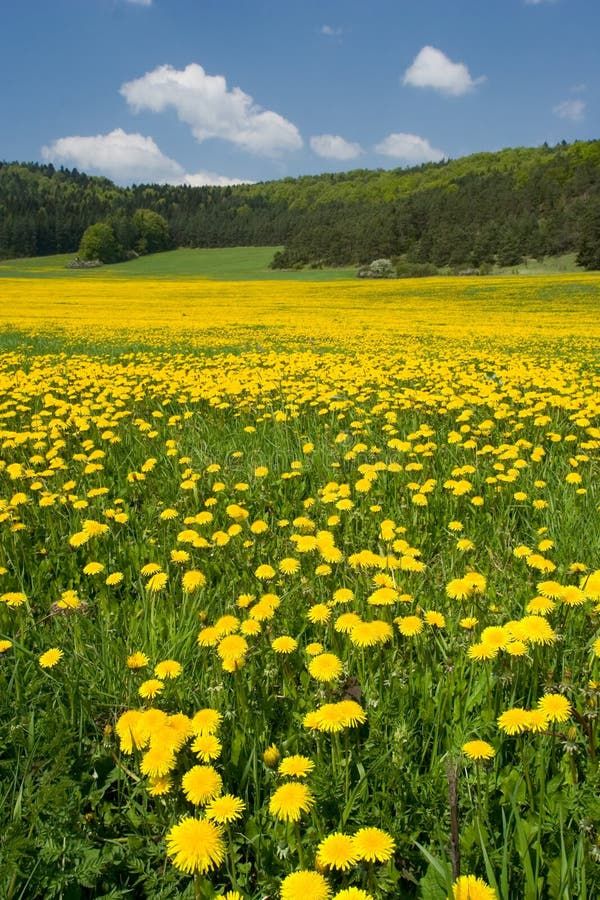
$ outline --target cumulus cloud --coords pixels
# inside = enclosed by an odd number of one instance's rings
[[[420,51],[411,65],[406,71],[403,78],[403,84],[423,88],[431,88],[452,96],[461,96],[471,91],[486,78],[484,77],[473,78],[465,64],[454,62],[440,50],[431,46],[425,46]]]
[[[49,145],[42,147],[42,157],[47,160],[76,167],[85,171],[97,172],[120,183],[143,182],[201,185],[227,185],[243,183],[240,179],[232,179],[209,172],[186,173],[184,168],[177,162],[163,153],[152,138],[136,133],[128,133],[119,128],[109,133],[92,136],[70,136],[57,139]]]
[[[184,171],[176,161],[163,154],[152,138],[136,133],[128,133],[118,127],[109,133],[92,136],[69,136],[61,138],[42,148],[42,155],[45,159],[64,162],[85,170],[92,169],[118,181],[170,181],[182,175]]]
[[[340,37],[344,30],[340,27],[336,27],[326,24],[321,27],[320,32],[323,35],[331,37]]]
[[[327,134],[321,135],[310,137],[310,148],[320,157],[342,160],[348,160],[356,158],[363,152],[360,144],[347,141],[342,136]]]
[[[165,64],[121,86],[121,93],[134,111],[148,110],[159,113],[170,108],[175,110],[180,120],[188,125],[199,142],[212,138],[220,138],[259,155],[276,156],[285,151],[293,151],[302,147],[302,139],[296,126],[276,112],[264,109],[255,103],[253,98],[237,87],[228,90],[226,79],[221,75],[211,76],[198,64],[191,64],[181,70]]]
[[[567,119],[578,123],[584,119],[586,108],[586,101],[579,99],[569,99],[558,103],[553,109],[554,114],[563,119]]]
[[[416,164],[441,161],[445,155],[442,151],[432,146],[428,140],[419,136],[408,133],[392,133],[374,147],[378,153],[410,163]]]

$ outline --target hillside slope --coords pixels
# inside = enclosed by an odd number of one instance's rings
[[[369,261],[376,257],[404,255],[410,260],[443,266],[492,264],[516,266],[523,257],[542,257],[593,248],[600,237],[600,140],[548,147],[507,149],[409,169],[352,171],[223,188],[151,185],[121,188],[106,179],[40,164],[0,163],[0,257],[6,258],[76,251],[84,228],[99,220],[110,221],[118,233],[136,209],[150,208],[164,216],[170,225],[174,244],[181,247],[286,246],[275,263],[281,266],[346,264]]]

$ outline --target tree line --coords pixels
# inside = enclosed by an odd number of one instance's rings
[[[81,259],[92,261],[96,260],[105,263],[113,263],[134,258],[141,255],[163,251],[172,248],[172,241],[168,223],[160,214],[148,209],[138,209],[131,217],[123,213],[109,217],[107,221],[98,222],[88,226],[84,232],[79,245],[79,255]]]
[[[50,165],[0,163],[0,258],[76,252],[86,229],[98,223],[110,225],[120,251],[151,252],[168,247],[284,246],[274,259],[274,267],[362,264],[381,257],[398,257],[407,264],[458,268],[517,264],[525,257],[541,257],[575,251],[585,268],[600,268],[600,140],[477,154],[459,159],[406,169],[354,171],[228,187],[149,185],[118,187],[109,180]],[[160,241],[144,243],[139,214],[156,213],[166,225]]]

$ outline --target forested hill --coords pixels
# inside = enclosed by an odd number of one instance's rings
[[[249,245],[284,245],[286,249],[277,257],[276,265],[361,263],[383,256],[404,256],[407,260],[445,266],[514,265],[525,256],[553,255],[576,250],[584,264],[592,260],[600,242],[600,140],[485,153],[410,169],[360,170],[231,187],[204,187],[145,185],[121,188],[106,179],[40,164],[0,163],[0,258],[76,251],[85,228],[99,220],[111,223],[117,236],[126,230],[136,209],[152,209],[167,219],[175,246],[214,247]]]

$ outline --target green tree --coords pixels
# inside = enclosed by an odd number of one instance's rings
[[[159,252],[168,249],[171,245],[171,236],[168,223],[161,215],[149,209],[138,209],[133,216],[133,225],[137,234],[137,239],[135,249],[140,253],[150,253]]]
[[[597,198],[590,203],[582,219],[580,236],[578,248],[577,263],[585,268],[589,270],[600,270],[600,198]]]
[[[85,260],[93,260],[98,259],[104,263],[113,263],[122,259],[122,249],[116,239],[113,228],[107,223],[99,222],[88,227],[82,237],[79,248],[79,256]]]

